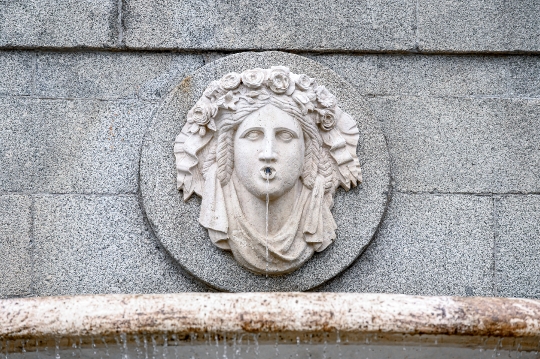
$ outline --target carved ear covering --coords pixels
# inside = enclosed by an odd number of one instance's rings
[[[278,66],[268,69],[250,69],[239,74],[234,72],[225,75],[218,81],[212,81],[196,104],[187,114],[187,120],[180,133],[176,138],[174,146],[177,172],[177,188],[184,191],[184,200],[188,199],[194,192],[202,197],[205,171],[209,166],[203,165],[212,156],[219,157],[219,151],[205,149],[210,143],[218,148],[214,137],[219,129],[231,125],[224,118],[237,115],[247,115],[246,108],[251,108],[258,102],[266,102],[272,97],[278,98],[281,102],[286,101],[296,106],[304,116],[311,118],[318,127],[323,143],[334,162],[336,184],[348,190],[362,181],[361,170],[356,151],[359,135],[355,120],[339,108],[335,97],[323,86],[319,86],[314,79],[304,74],[293,74],[287,67]]]

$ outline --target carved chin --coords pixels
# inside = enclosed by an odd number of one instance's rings
[[[269,200],[274,200],[279,198],[290,191],[301,178],[297,178],[296,181],[292,181],[289,183],[285,183],[276,178],[272,179],[274,180],[269,180],[267,185],[266,180],[262,180],[258,183],[249,187],[245,186],[246,189],[253,195],[258,198],[262,200],[266,200],[266,196],[268,192]]]

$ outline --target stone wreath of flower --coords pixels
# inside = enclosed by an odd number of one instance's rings
[[[360,167],[356,152],[359,135],[355,121],[338,107],[336,98],[327,89],[305,74],[293,74],[288,67],[276,66],[269,69],[254,68],[238,73],[232,72],[225,75],[220,80],[211,82],[195,105],[187,114],[187,121],[175,143],[178,188],[184,191],[184,201],[194,192],[202,196],[205,173],[212,163],[218,162],[218,177],[223,185],[227,184],[233,166],[230,154],[232,150],[232,131],[245,116],[267,104],[272,104],[289,113],[302,124],[306,137],[306,170],[302,177],[305,185],[311,188],[317,174],[323,174],[325,178],[325,192],[333,193],[339,185],[348,190],[362,181]]]

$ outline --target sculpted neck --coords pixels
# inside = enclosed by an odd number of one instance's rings
[[[236,189],[236,193],[243,213],[245,217],[260,233],[264,234],[266,225],[266,198],[260,198],[249,192],[239,180],[234,171],[231,178]],[[269,201],[268,210],[268,227],[269,235],[274,235],[283,227],[290,216],[295,204],[297,198],[301,191],[302,184],[299,178],[297,182],[290,190],[279,197]]]

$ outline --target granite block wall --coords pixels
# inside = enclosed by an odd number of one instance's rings
[[[213,290],[183,271],[155,239],[141,210],[138,189],[138,164],[142,140],[151,116],[165,94],[186,75],[209,62],[233,52],[277,49],[298,53],[328,66],[356,87],[385,132],[392,163],[392,196],[388,211],[371,245],[349,269],[316,290],[444,295],[540,297],[540,16],[540,1],[532,0],[511,2],[498,0],[472,1],[391,0],[270,2],[97,0],[0,0],[0,297],[98,293],[139,293]]]

